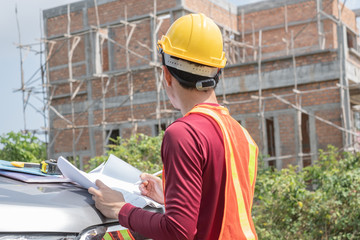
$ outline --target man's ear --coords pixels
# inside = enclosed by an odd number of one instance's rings
[[[163,65],[162,67],[163,67],[164,76],[165,82],[168,87],[172,85],[172,76],[169,71],[167,67]]]

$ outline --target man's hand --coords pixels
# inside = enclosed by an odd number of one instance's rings
[[[146,196],[161,204],[164,204],[164,197],[163,193],[162,180],[159,178],[153,175],[145,173],[142,173],[140,176],[142,182],[139,186],[139,188],[141,192],[141,194]]]
[[[125,204],[125,201],[122,193],[111,189],[102,182],[100,180],[96,180],[96,185],[99,189],[98,190],[92,187],[89,188],[88,191],[91,195],[92,193],[92,198],[95,202],[96,207],[102,214],[108,218],[117,219],[118,217],[119,212],[124,204]]]

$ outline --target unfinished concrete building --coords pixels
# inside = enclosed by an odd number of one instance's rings
[[[79,160],[80,169],[91,157],[103,154],[110,137],[127,137],[134,133],[156,134],[182,114],[172,108],[162,87],[162,73],[156,49],[156,42],[175,19],[188,13],[201,12],[213,19],[223,32],[225,50],[228,61],[216,91],[221,104],[228,107],[232,116],[248,129],[265,157],[266,164],[279,168],[292,164],[302,167],[310,164],[317,159],[318,149],[326,149],[328,144],[345,149],[357,149],[360,112],[359,70],[360,62],[356,13],[336,0],[283,0],[267,1],[236,7],[224,0],[155,0],[151,1],[123,0],[86,0],[43,11],[47,49],[47,76],[49,119],[49,156],[55,158],[60,155]]]

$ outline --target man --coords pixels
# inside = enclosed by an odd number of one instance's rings
[[[161,154],[163,165],[163,181],[149,174],[144,174],[140,176],[143,182],[140,186],[141,193],[165,205],[165,213],[152,213],[125,203],[121,193],[113,191],[101,182],[97,181],[98,190],[90,187],[89,191],[93,196],[97,208],[106,216],[112,218],[118,218],[121,225],[152,239],[257,239],[251,215],[251,211],[256,174],[258,148],[246,130],[239,125],[229,114],[227,109],[218,104],[214,90],[219,78],[220,70],[225,66],[226,62],[221,33],[217,25],[203,14],[192,14],[181,17],[173,23],[166,34],[158,43],[158,48],[162,56],[163,68],[165,81],[164,87],[173,106],[185,116],[177,120],[166,129],[163,140]]]

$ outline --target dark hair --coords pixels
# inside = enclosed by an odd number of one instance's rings
[[[166,65],[164,60],[164,56],[162,54],[162,64],[167,67],[167,68],[172,76],[178,81],[180,85],[186,89],[196,89],[196,82],[203,80],[209,79],[209,77],[197,75],[187,72],[171,67]],[[214,77],[213,79],[215,80],[216,84],[214,88],[215,89],[219,79],[220,70]],[[199,64],[182,59],[180,60],[186,61],[192,64],[201,65]],[[172,56],[172,58],[176,58],[174,57]]]

